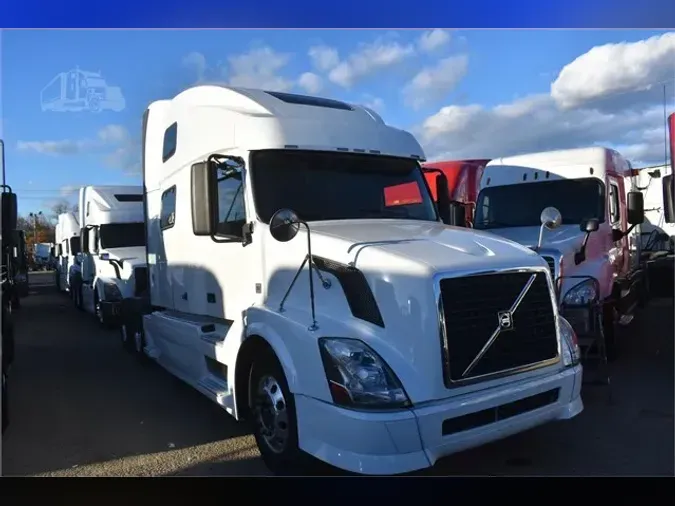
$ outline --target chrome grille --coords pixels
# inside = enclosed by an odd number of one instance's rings
[[[439,308],[441,312],[443,329],[444,376],[448,387],[458,383],[512,373],[554,362],[558,356],[558,348],[554,309],[547,280],[543,272],[507,272],[503,273],[442,279],[439,284],[440,290]],[[505,315],[509,310],[510,328],[503,327]]]
[[[556,263],[554,258],[549,256],[542,256],[542,257],[547,263],[549,267],[552,279],[555,283],[556,279],[556,274],[555,263]]]

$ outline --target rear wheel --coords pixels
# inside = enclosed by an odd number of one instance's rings
[[[615,319],[615,311],[614,306],[607,304],[603,308],[603,316],[602,323],[607,359],[610,363],[614,361],[619,357],[619,351]]]
[[[263,460],[269,469],[276,474],[302,474],[307,468],[309,457],[300,450],[298,442],[296,413],[294,401],[282,368],[273,352],[268,351],[261,354],[252,365],[249,387],[249,408],[255,439]]]

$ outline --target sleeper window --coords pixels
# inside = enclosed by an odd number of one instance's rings
[[[177,123],[173,123],[172,125],[167,128],[164,135],[163,146],[163,162],[165,162],[169,159],[174,155],[176,151],[177,139]]]
[[[618,187],[614,183],[610,183],[609,192],[609,199],[610,215],[611,223],[616,223],[620,221],[620,212],[618,191]]]
[[[160,227],[163,230],[173,227],[175,223],[176,193],[176,186],[174,185],[162,194],[161,205]]]

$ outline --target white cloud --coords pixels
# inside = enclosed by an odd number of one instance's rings
[[[195,72],[197,77],[197,81],[202,81],[205,76],[207,68],[207,62],[205,57],[202,53],[194,51],[190,53],[184,57],[182,61],[182,65],[191,71]]]
[[[433,29],[433,30],[425,32],[418,38],[417,44],[420,51],[427,52],[432,52],[446,45],[450,40],[450,34],[447,30],[437,29]]]
[[[140,155],[141,149],[140,140],[131,136],[125,127],[115,124],[110,124],[99,130],[95,137],[78,140],[17,141],[17,150],[25,152],[32,152],[45,155],[60,156],[73,156],[88,153],[101,154],[105,164],[113,168],[119,169],[128,174],[140,174]]]
[[[577,58],[562,69],[557,78],[551,85],[551,95],[561,108],[571,108],[586,104],[601,107],[621,108],[627,105],[628,100],[644,99],[650,96],[657,99],[661,94],[624,97],[619,101],[613,100],[611,104],[603,104],[598,102],[618,94],[624,95],[651,89],[654,84],[673,80],[675,73],[675,31],[633,43],[620,43],[597,46]]]
[[[415,53],[414,45],[410,44],[404,45],[389,38],[380,38],[371,43],[362,44],[358,51],[351,54],[332,69],[329,74],[330,81],[343,87],[348,88],[352,86],[359,80],[386,68],[394,66]]]
[[[308,54],[314,66],[321,71],[329,71],[338,65],[340,61],[338,51],[334,48],[323,45],[310,47]]]
[[[60,140],[56,141],[50,140],[52,141],[18,141],[17,148],[19,151],[30,152],[30,151],[41,154],[54,155],[68,155],[77,154],[88,148],[91,144],[91,141]]]
[[[291,55],[277,52],[266,45],[265,47],[253,49],[246,53],[234,56],[228,58],[230,70],[229,75],[229,84],[234,86],[265,89],[272,91],[286,91],[292,88],[293,82],[279,75],[278,72],[284,68],[290,60]]]
[[[430,159],[455,159],[499,157],[522,153],[597,145],[620,148],[635,163],[660,163],[663,158],[663,112],[661,107],[656,106],[640,112],[629,110],[617,113],[611,113],[588,109],[559,109],[554,99],[547,94],[531,96],[491,108],[486,108],[480,105],[456,106],[446,106],[425,120],[415,130]],[[660,138],[652,133],[660,128],[661,134]]]
[[[403,89],[404,99],[407,105],[417,109],[431,102],[444,98],[458,83],[466,75],[468,68],[468,56],[464,55],[459,55],[442,59],[435,66],[422,69]]]
[[[298,80],[298,85],[303,88],[306,92],[311,94],[315,94],[320,92],[323,86],[323,82],[320,76],[316,74],[309,72],[304,72]]]
[[[66,198],[72,196],[79,190],[80,186],[70,185],[66,185],[61,187],[59,191],[61,196]]]
[[[385,109],[385,105],[383,100],[381,98],[366,94],[364,97],[363,105],[377,112],[381,112]]]

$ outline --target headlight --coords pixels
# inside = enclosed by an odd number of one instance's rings
[[[562,352],[563,364],[567,367],[576,366],[580,361],[580,350],[576,334],[571,325],[566,319],[559,315],[558,320],[562,341]]]
[[[104,296],[106,301],[117,301],[122,300],[123,297],[119,288],[116,284],[112,283],[107,283],[103,285],[104,291]]]
[[[597,299],[598,295],[595,280],[587,279],[572,287],[565,295],[563,299],[563,304],[574,305],[584,305]]]
[[[394,409],[409,406],[410,402],[399,380],[382,358],[363,342],[355,339],[339,338],[322,338],[318,342],[331,393],[335,404],[348,407],[371,409]]]

